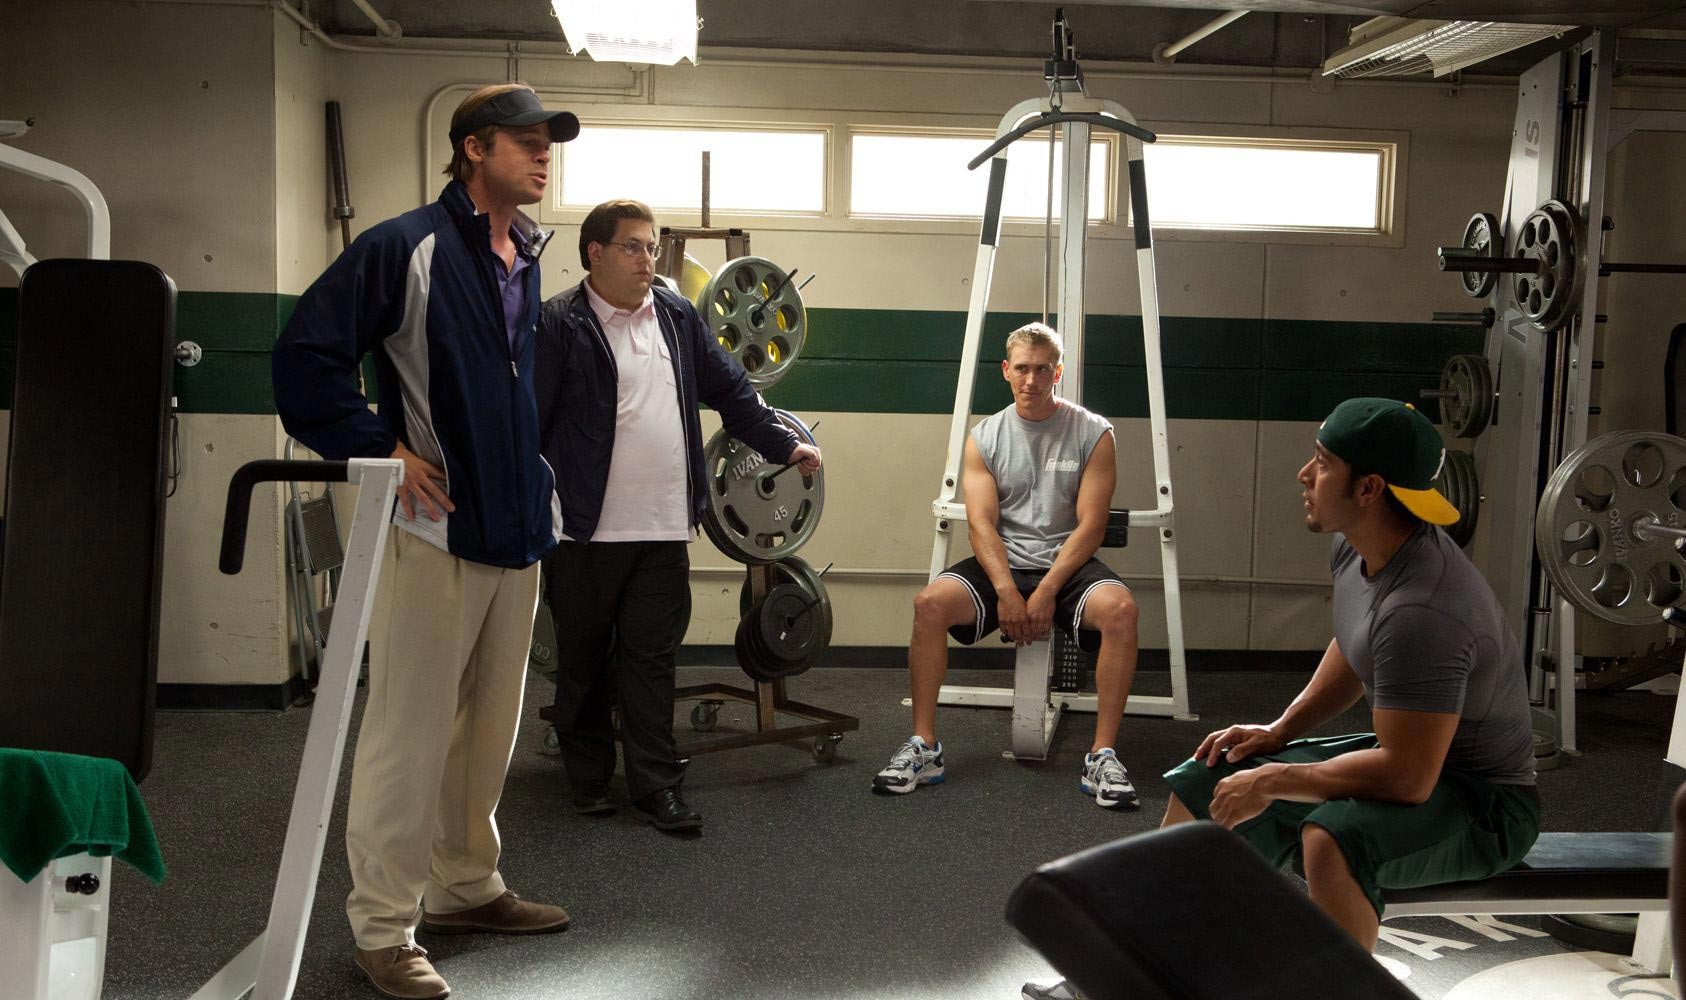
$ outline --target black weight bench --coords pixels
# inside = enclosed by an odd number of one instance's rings
[[[1488,879],[1419,888],[1384,890],[1385,919],[1405,916],[1485,914],[1496,915],[1662,912],[1668,909],[1668,876],[1673,834],[1665,832],[1604,832],[1600,833],[1543,833],[1519,867]]]
[[[1413,996],[1312,903],[1303,890],[1273,868],[1237,836],[1211,822],[1183,824],[1110,843],[1044,865],[1018,885],[1007,905],[1007,921],[1091,1000],[1317,1000],[1358,997],[1404,1000]],[[1487,880],[1385,892],[1386,918],[1429,915],[1666,912],[1671,833],[1546,833],[1518,868]]]
[[[1366,1000],[1416,1000],[1412,994],[1309,900],[1303,890],[1271,866],[1242,839],[1212,822],[1184,823],[1110,843],[1046,864],[1020,883],[1007,904],[1007,921],[1089,1000]]]

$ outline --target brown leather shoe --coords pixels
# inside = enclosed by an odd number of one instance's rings
[[[404,1000],[438,1000],[449,995],[449,986],[426,958],[426,951],[417,945],[409,944],[373,950],[357,949],[356,963],[365,973],[377,991],[388,997]]]
[[[559,932],[567,929],[571,919],[562,907],[523,900],[514,892],[506,890],[501,896],[483,905],[455,913],[445,914],[425,913],[421,924],[422,930],[439,934],[487,933],[522,935]]]

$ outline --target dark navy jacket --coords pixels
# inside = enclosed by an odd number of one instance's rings
[[[411,522],[400,505],[393,518],[401,525],[462,559],[516,569],[534,563],[552,548],[562,532],[552,473],[540,456],[533,384],[533,334],[541,299],[537,260],[522,271],[527,303],[510,345],[491,252],[489,216],[476,213],[464,186],[453,180],[434,203],[379,224],[358,237],[301,296],[274,349],[272,363],[277,410],[288,433],[329,460],[390,456],[397,442],[446,471],[446,491],[456,509],[435,522],[419,511]],[[373,353],[380,412],[372,412],[356,381],[361,358]],[[537,257],[549,235],[518,215],[531,254]]]
[[[578,285],[546,301],[539,319],[535,367],[543,455],[556,474],[566,536],[575,541],[588,542],[597,528],[605,494],[616,431],[618,373],[612,351],[584,289]],[[698,412],[699,400],[720,413],[726,431],[772,461],[785,462],[798,442],[752,386],[742,368],[726,354],[689,301],[659,284],[653,286],[654,310],[674,365],[687,457],[687,489],[691,503],[690,524],[696,527],[706,502],[703,443]]]

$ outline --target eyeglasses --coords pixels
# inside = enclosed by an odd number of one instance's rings
[[[656,243],[642,243],[634,241],[625,242],[611,242],[606,245],[619,247],[628,257],[636,257],[642,254],[647,254],[652,261],[661,259],[661,246]]]

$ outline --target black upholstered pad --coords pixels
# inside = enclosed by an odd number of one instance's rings
[[[1543,833],[1519,867],[1489,879],[1420,888],[1383,890],[1384,902],[1391,904],[1427,902],[1508,901],[1535,899],[1667,899],[1672,834],[1664,832],[1603,832],[1595,833]]]
[[[1008,901],[1007,921],[1092,1000],[1287,1000],[1412,1000],[1413,996],[1310,901],[1303,891],[1270,866],[1237,836],[1213,823],[1184,824],[1110,843],[1045,865],[1022,882]]]
[[[163,488],[174,348],[175,286],[157,267],[133,261],[48,260],[29,267],[20,283],[14,393],[6,487],[6,542],[0,562],[0,746],[108,757],[121,761],[138,781],[150,764],[164,518]]]

